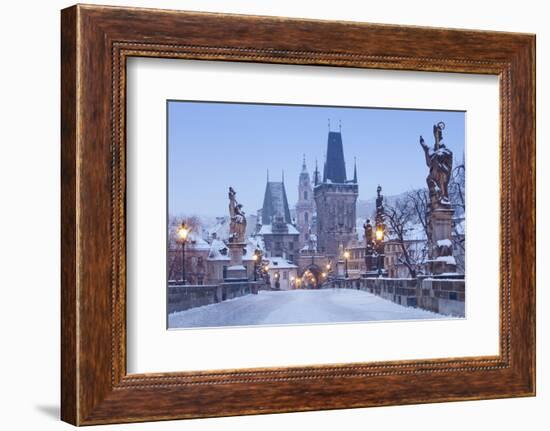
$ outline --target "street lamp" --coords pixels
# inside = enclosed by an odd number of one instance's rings
[[[344,253],[345,263],[345,278],[348,278],[349,274],[348,273],[348,260],[350,256],[350,254],[348,250],[347,249]]]
[[[376,244],[376,250],[378,254],[377,261],[377,273],[379,277],[382,275],[382,265],[384,257],[383,241],[384,239],[384,225],[378,225],[375,232]]]
[[[185,247],[188,237],[190,230],[189,226],[184,222],[182,222],[182,223],[177,232],[177,233],[182,245],[182,284],[185,285],[186,283],[185,260]]]

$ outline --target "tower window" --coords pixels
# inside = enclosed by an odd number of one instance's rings
[[[309,221],[309,216],[308,212],[305,212],[304,217],[305,222],[308,223]]]
[[[305,191],[304,192],[304,200],[307,200],[308,198],[308,194],[307,190]]]

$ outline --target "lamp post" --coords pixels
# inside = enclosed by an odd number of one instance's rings
[[[376,229],[375,235],[376,241],[376,250],[378,255],[377,260],[377,271],[379,278],[382,274],[382,262],[384,258],[383,248],[384,232],[384,227],[383,225],[379,225]]]
[[[345,278],[347,278],[349,277],[348,270],[348,260],[350,256],[350,253],[347,249],[344,253],[345,263]]]
[[[330,262],[326,264],[326,268],[327,280],[330,275],[332,267],[331,268],[331,264]]]
[[[185,248],[188,236],[190,232],[190,229],[188,225],[184,222],[183,221],[177,233],[182,245],[182,284],[185,285],[186,283],[185,258]]]

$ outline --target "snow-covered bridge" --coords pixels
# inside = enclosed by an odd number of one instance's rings
[[[258,295],[247,295],[226,301],[169,314],[169,328],[211,327],[230,326],[296,324],[348,322],[417,319],[435,319],[445,317],[442,315],[416,308],[402,306],[369,293],[363,291],[348,289],[323,289],[319,290],[260,291]]]

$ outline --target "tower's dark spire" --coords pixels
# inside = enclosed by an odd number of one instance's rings
[[[305,154],[303,154],[303,155],[302,172],[306,172],[307,170],[306,161]]]
[[[287,223],[292,223],[285,187],[283,182],[267,182],[264,197],[262,209],[262,225],[271,224],[275,216],[282,216],[286,224]]]
[[[267,174],[266,181],[269,182],[269,169],[267,169]]]
[[[282,170],[281,182],[284,184],[284,170]]]
[[[336,183],[346,183],[346,173],[341,132],[329,132],[328,136],[326,160],[324,169],[323,182],[329,181]]]
[[[354,172],[353,183],[357,183],[358,182],[357,179],[357,170],[356,161],[356,157],[354,157]]]

